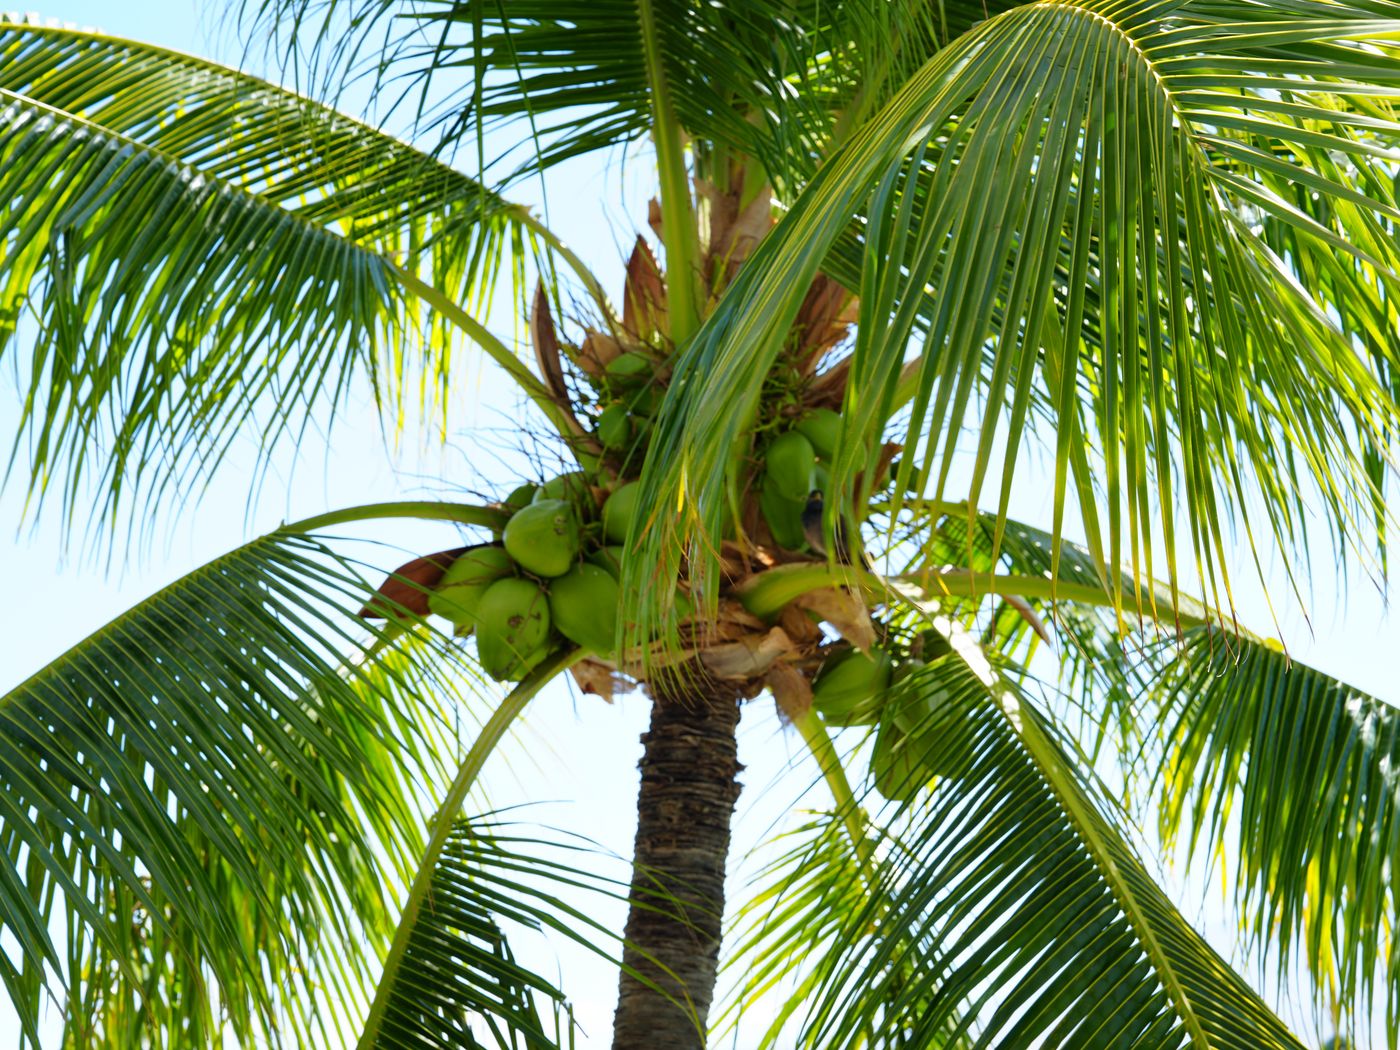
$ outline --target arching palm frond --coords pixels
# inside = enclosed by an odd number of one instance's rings
[[[926,480],[942,498],[965,425],[977,435],[969,504],[990,489],[1004,517],[1035,393],[1055,407],[1055,535],[1076,503],[1102,575],[1178,579],[1177,544],[1189,550],[1213,606],[1230,609],[1223,554],[1228,512],[1238,512],[1251,540],[1289,543],[1303,533],[1295,477],[1317,491],[1332,527],[1360,548],[1372,544],[1379,501],[1367,464],[1387,454],[1394,406],[1382,375],[1336,322],[1333,310],[1373,311],[1400,283],[1394,187],[1379,176],[1400,157],[1400,122],[1381,113],[1399,91],[1386,41],[1400,6],[1295,2],[1266,30],[1253,23],[1264,9],[1253,4],[1119,4],[1027,4],[986,21],[938,53],[815,177],[680,358],[644,483],[648,505],[683,508],[646,535],[643,565],[667,575],[685,554],[704,574],[731,502],[720,467],[747,454],[756,405],[810,280],[855,216],[865,223],[859,326],[830,486],[852,514],[865,503],[857,480],[872,477],[878,438],[901,404],[910,408],[901,482]],[[1265,216],[1279,220],[1335,261],[1322,285],[1292,270],[1256,229]],[[1324,225],[1299,214],[1281,198],[1279,159],[1332,208]],[[641,626],[665,617],[666,594],[652,593]],[[1263,504],[1269,521],[1256,530],[1245,508]],[[1392,341],[1371,347],[1393,365],[1400,352]],[[995,348],[995,371],[982,375],[987,346]],[[691,383],[704,385],[704,399],[684,395]],[[1103,511],[1089,482],[1101,477]]]
[[[470,70],[470,79],[459,92],[426,104],[442,123],[442,147],[477,155],[479,136],[490,130],[507,136],[507,154],[526,149],[525,170],[547,167],[573,156],[638,140],[652,132],[651,80],[640,20],[642,6],[649,7],[660,32],[659,56],[680,123],[700,146],[742,160],[757,158],[772,183],[796,193],[825,154],[879,105],[933,52],[980,20],[1012,6],[1004,1],[930,4],[907,1],[697,3],[692,0],[610,0],[600,3],[511,3],[508,7],[486,0],[354,0],[346,4],[321,5],[302,0],[244,0],[242,10],[250,22],[280,36],[288,58],[318,80],[340,81],[350,69],[370,74],[384,95],[405,79],[425,87],[440,68]],[[379,46],[365,47],[371,33]]]
[[[470,1047],[550,1050],[572,1046],[576,1028],[569,1002],[557,983],[522,965],[513,954],[503,924],[526,930],[549,930],[601,953],[612,966],[617,960],[602,946],[615,938],[586,914],[586,901],[601,895],[625,901],[627,884],[589,872],[599,858],[586,844],[538,838],[496,816],[457,821],[433,871],[427,903],[417,912],[404,956],[385,999],[384,1018],[373,1037],[360,1043],[362,1050],[378,1047]],[[572,895],[572,904],[559,899],[561,891]]]
[[[363,579],[307,530],[367,515],[333,515],[269,534],[205,565],[149,597],[0,698],[0,844],[0,925],[18,948],[0,972],[31,1038],[47,985],[66,995],[67,1034],[76,1044],[128,1047],[162,1036],[193,1046],[229,1029],[245,1040],[283,1027],[324,1045],[327,1030],[363,1009],[375,950],[389,935],[385,894],[414,871],[423,818],[418,798],[442,781],[433,754],[439,708],[475,679],[457,649],[424,635],[364,648],[363,624],[355,614],[370,591]],[[492,515],[467,508],[420,508],[415,512],[483,523]],[[66,950],[53,941],[64,930]]]
[[[881,870],[852,842],[845,813],[836,811],[819,814],[772,845],[783,848],[758,876],[754,893],[739,906],[734,946],[726,968],[739,971],[723,1020],[738,1029],[754,1005],[783,996],[766,1031],[755,1045],[763,1049],[829,1046],[810,1025],[803,1029],[812,998],[834,974],[839,953],[871,935],[871,918],[884,907],[886,887],[880,881]],[[871,1007],[851,1022],[866,1046],[874,1048],[908,1045],[906,1024],[928,1006],[917,998],[897,1003],[889,1013]],[[896,946],[894,931],[886,953],[889,970],[887,987],[896,987],[932,962],[923,956],[928,941],[907,928],[905,940]],[[920,1045],[933,1050],[963,1050],[975,1044],[975,1034],[966,1030],[964,1016],[948,1015],[941,1031],[925,1031]],[[891,829],[874,827],[862,813],[863,847],[898,850],[902,848]]]
[[[1049,576],[1054,550],[1050,534],[1013,521],[1006,524],[998,565],[990,563],[996,517],[979,514],[970,534],[966,518],[953,512],[929,534],[928,557],[958,564],[971,548],[978,573],[1001,569],[1003,586],[1026,580],[1026,591],[1058,584],[1058,601],[1033,592],[1026,599],[1062,639],[1054,660],[1076,696],[1087,726],[1119,741],[1124,768],[1141,767],[1140,801],[1146,805],[1160,791],[1161,834],[1167,843],[1184,835],[1198,857],[1239,857],[1227,873],[1235,879],[1234,901],[1259,948],[1276,950],[1280,967],[1301,955],[1318,988],[1329,988],[1341,1012],[1360,1020],[1375,1006],[1370,997],[1385,986],[1388,1004],[1400,1001],[1400,956],[1384,929],[1398,891],[1395,872],[1400,871],[1400,796],[1394,771],[1400,764],[1400,710],[1290,658],[1284,647],[1220,620],[1193,604],[1176,614],[1163,584],[1138,599],[1125,580],[1126,606],[1165,621],[1166,632],[1149,621],[1125,636],[1107,593],[1097,584],[1092,561],[1084,549],[1064,544],[1057,577]],[[1009,611],[993,629],[989,643],[1005,654],[1028,633],[1023,619]]]
[[[431,322],[398,284],[403,269],[430,279],[441,294],[467,301],[485,297],[504,253],[522,252],[520,216],[473,181],[383,134],[256,78],[181,54],[88,32],[0,22],[0,322],[24,403],[11,464],[28,468],[34,493],[61,487],[69,516],[94,489],[108,509],[176,490],[217,464],[235,432],[252,427],[264,453],[284,434],[299,435],[315,412],[341,403],[356,381],[367,381],[383,398],[396,399],[423,380],[431,390],[447,376],[450,344],[440,318]],[[18,353],[12,348],[20,325],[33,347]]]
[[[810,1046],[856,1046],[856,1032],[878,1031],[893,1045],[920,1045],[953,1032],[973,1046],[1007,1048],[1053,1045],[1253,1048],[1302,1046],[1175,909],[1138,857],[1092,780],[1084,776],[1036,706],[991,669],[971,638],[946,620],[956,651],[908,679],[901,696],[925,711],[906,738],[905,770],[881,782],[885,792],[913,796],[885,816],[898,830],[881,851],[870,900],[850,919],[851,940],[820,961],[821,978],[810,994],[805,1034]],[[905,967],[902,946],[909,939],[921,946],[921,966]]]
[[[1363,1023],[1386,1002],[1387,1031],[1400,1031],[1400,950],[1393,928],[1400,882],[1400,710],[1292,659],[1277,649],[1202,628],[1192,632],[1155,685],[1151,698],[1163,713],[1166,747],[1162,769],[1164,838],[1186,837],[1200,854],[1239,859],[1226,862],[1252,939],[1277,950],[1280,968],[1303,957],[1318,988],[1325,988],[1344,1016]]]

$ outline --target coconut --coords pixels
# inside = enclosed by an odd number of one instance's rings
[[[877,734],[870,765],[876,788],[887,798],[896,801],[905,801],[913,797],[928,781],[928,774],[922,767],[920,751],[915,738],[907,735],[892,723],[882,724]]]
[[[460,633],[469,633],[476,623],[476,612],[482,597],[493,583],[514,573],[514,566],[506,551],[498,546],[481,546],[466,551],[452,562],[435,588],[427,597],[430,611],[451,621]]]
[[[794,429],[808,439],[817,457],[830,460],[833,456],[841,423],[840,414],[828,409],[823,408],[815,410],[798,421]]]
[[[813,704],[827,722],[838,726],[870,724],[877,720],[891,679],[892,661],[888,653],[876,647],[867,654],[851,649],[835,654],[824,663],[813,685]]]
[[[532,500],[536,503],[546,500],[563,500],[577,503],[588,494],[588,477],[581,471],[573,471],[556,476],[539,487]]]
[[[528,572],[542,576],[556,577],[568,572],[575,562],[580,548],[579,524],[571,504],[559,499],[544,499],[536,502],[516,513],[508,522],[504,534],[505,548],[516,562]]]
[[[478,657],[485,672],[497,681],[516,681],[523,677],[549,654],[551,621],[548,600],[544,592],[532,581],[511,577],[496,581],[486,590],[477,608]]]
[[[502,503],[513,512],[519,510],[532,503],[537,491],[537,486],[530,481],[519,486],[510,493]]]
[[[627,399],[627,407],[635,416],[648,419],[657,413],[665,396],[665,389],[652,384],[648,384],[641,387]]]
[[[771,477],[765,475],[760,492],[760,508],[776,543],[786,550],[800,551],[805,545],[805,537],[801,518],[806,500],[806,492],[801,500],[792,500],[782,494]]]
[[[626,351],[608,363],[604,370],[607,380],[612,384],[628,385],[651,375],[654,370],[652,360],[644,354],[634,351]]]
[[[811,491],[815,454],[811,442],[796,430],[785,432],[772,441],[768,447],[765,457],[766,476],[772,479],[781,494],[789,500],[805,500]]]
[[[640,483],[634,481],[623,485],[612,493],[603,506],[602,519],[604,534],[607,539],[614,543],[621,543],[625,541],[640,508],[639,502],[641,493]]]
[[[622,546],[609,545],[597,549],[585,555],[586,560],[591,564],[601,568],[608,572],[615,580],[620,579],[620,575],[624,551]]]
[[[612,450],[624,449],[630,444],[633,434],[632,422],[626,407],[620,404],[613,404],[604,409],[598,418],[596,425],[596,432],[599,442],[606,448]]]
[[[607,656],[613,651],[617,626],[618,592],[617,580],[604,569],[592,564],[581,564],[551,582],[549,593],[549,606],[554,626],[567,638],[596,655]]]

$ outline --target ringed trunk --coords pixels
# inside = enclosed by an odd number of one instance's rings
[[[716,976],[724,909],[724,881],[733,809],[739,794],[736,733],[741,696],[735,686],[710,679],[692,667],[681,675],[655,686],[651,725],[644,735],[630,904],[612,1050],[702,1050]],[[636,971],[663,991],[657,992],[632,975]]]

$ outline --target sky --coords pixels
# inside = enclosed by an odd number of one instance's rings
[[[518,417],[518,399],[487,366],[471,365],[454,380],[450,436],[443,448],[411,436],[396,448],[387,448],[369,403],[358,405],[326,442],[311,441],[302,449],[294,474],[285,461],[266,482],[261,499],[250,507],[248,476],[236,464],[132,562],[110,566],[77,543],[66,543],[57,517],[28,513],[19,484],[0,491],[0,520],[11,541],[0,545],[0,568],[14,596],[0,633],[0,691],[11,687],[153,590],[280,522],[350,504],[438,494],[450,487],[501,491],[512,486],[518,461],[501,452]],[[495,807],[548,799],[529,810],[530,817],[589,836],[621,857],[630,853],[638,737],[646,727],[647,703],[636,695],[608,705],[560,687],[538,698],[523,730],[525,760],[489,770],[486,796]],[[1400,623],[1369,582],[1339,578],[1322,554],[1305,615],[1289,600],[1280,564],[1268,564],[1268,586],[1279,607],[1281,633],[1294,655],[1396,704],[1400,698],[1394,670]],[[633,230],[641,220],[652,160],[641,148],[625,155],[586,159],[550,183],[549,222],[590,263],[614,293],[630,233],[619,242],[617,229]],[[222,6],[162,0],[120,5],[92,0],[53,0],[40,15],[229,61],[238,60],[237,44],[217,25]],[[791,775],[773,791],[801,744],[780,727],[765,700],[748,707],[741,725],[741,760],[746,766],[734,855],[739,858],[773,829],[799,788]],[[615,985],[614,973],[560,948],[560,964],[584,1029],[583,1047],[606,1047]],[[397,525],[376,535],[408,556],[453,545],[442,527]],[[1259,586],[1251,584],[1244,551],[1240,551],[1241,608],[1244,621],[1268,632],[1271,617]],[[0,377],[0,433],[13,433],[14,391],[8,373]],[[1026,491],[1022,515],[1049,521],[1049,486]],[[1200,911],[1219,949],[1229,952],[1229,934],[1214,904]],[[498,315],[491,326],[509,340],[521,333],[516,319]],[[6,1003],[0,1002],[0,1046],[14,1026]],[[1201,888],[1183,876],[1177,887],[1182,900],[1199,898]],[[541,205],[539,186],[526,185],[517,198]],[[620,924],[622,911],[600,908],[599,918]]]

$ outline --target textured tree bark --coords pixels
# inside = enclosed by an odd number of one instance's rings
[[[650,730],[644,734],[633,872],[623,963],[665,990],[670,999],[648,987],[624,970],[620,982],[612,1050],[704,1050],[707,1019],[715,982],[724,907],[724,881],[733,809],[740,792],[736,740],[740,695],[733,686],[690,673],[685,679],[656,686]]]

